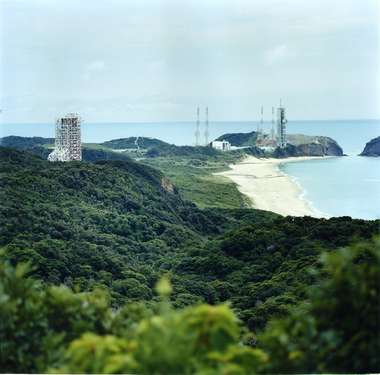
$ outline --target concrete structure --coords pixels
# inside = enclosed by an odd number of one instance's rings
[[[230,142],[223,140],[221,141],[215,141],[211,142],[211,146],[216,149],[222,151],[229,151],[231,150],[231,146]]]
[[[56,123],[56,127],[55,146],[54,150],[49,154],[48,159],[50,161],[65,161],[82,160],[81,141],[81,128],[80,126],[81,120],[77,114],[71,113],[63,117],[58,119]]]
[[[285,108],[281,106],[277,109],[277,146],[281,148],[285,148],[287,144],[286,135],[286,125],[287,121],[285,115]]]

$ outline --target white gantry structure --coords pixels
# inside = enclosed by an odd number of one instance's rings
[[[56,123],[55,148],[49,155],[48,158],[49,161],[65,161],[82,160],[81,141],[81,120],[78,114],[71,113],[63,117],[58,119]]]

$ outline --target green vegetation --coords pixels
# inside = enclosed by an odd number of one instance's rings
[[[5,147],[13,148],[21,150],[26,150],[46,160],[54,145],[54,138],[30,137],[8,136],[9,137],[0,138],[0,146]],[[128,160],[131,158],[126,154],[112,151],[111,149],[104,147],[100,144],[92,143],[94,144],[86,144],[82,149],[82,157],[84,161],[93,162],[101,160]]]
[[[254,147],[256,145],[257,137],[257,132],[253,131],[252,132],[246,133],[230,133],[224,134],[217,138],[216,140],[220,141],[225,140],[236,146],[250,146]]]
[[[218,153],[214,156],[180,157],[144,159],[144,164],[129,159],[91,162],[50,163],[28,152],[0,147],[0,245],[2,253],[0,264],[0,368],[7,372],[99,372],[238,374],[289,372],[378,372],[379,295],[379,242],[370,242],[379,230],[379,221],[354,220],[349,217],[326,219],[282,217],[268,212],[242,208],[224,208],[238,206],[238,201],[228,200],[234,193],[223,188],[226,196],[220,199],[220,207],[209,199],[218,189],[214,186],[198,197],[185,185],[192,183],[200,189],[212,172],[218,171],[240,155]],[[170,180],[160,171],[145,164],[158,166],[162,171],[172,170]],[[202,209],[183,198],[182,191],[186,197],[195,197]],[[192,174],[186,181],[185,170]],[[172,184],[179,180],[179,188]],[[29,272],[24,264],[29,263]]]
[[[168,145],[166,144],[152,148],[146,152],[143,163],[154,167],[160,170],[173,181],[182,196],[186,199],[194,203],[201,208],[211,207],[220,208],[249,208],[252,204],[248,198],[239,192],[235,184],[228,178],[215,174],[229,169],[229,164],[235,163],[243,159],[250,150],[242,151],[236,151],[225,153],[209,147],[196,147]]]
[[[38,146],[48,145],[53,146],[55,141],[54,138],[32,137],[10,136],[0,138],[0,145],[3,147],[10,147],[24,150],[28,149],[32,149]]]
[[[281,320],[272,322],[259,339],[261,348],[269,355],[266,370],[271,373],[379,373],[380,367],[380,339],[380,238],[375,241],[357,244],[349,248],[342,249],[336,252],[323,255],[321,259],[322,269],[313,271],[320,282],[308,290],[309,302],[292,310],[289,316]]]
[[[249,133],[238,133],[222,135],[219,139],[227,139],[235,145],[247,146],[247,148],[226,153],[209,147],[175,146],[154,138],[138,137],[139,150],[136,145],[136,137],[117,139],[101,143],[85,143],[82,152],[84,161],[95,162],[101,160],[126,160],[135,159],[160,170],[170,178],[184,198],[194,203],[200,208],[250,208],[252,204],[248,198],[239,192],[235,184],[226,178],[214,174],[228,169],[229,164],[238,162],[247,155],[263,157],[268,156],[284,157],[308,154],[320,155],[322,144],[326,153],[332,152],[334,141],[329,149],[324,142],[329,139],[321,137],[291,136],[308,139],[321,138],[316,144],[295,146],[290,144],[284,149],[275,149],[273,156],[254,146],[256,140],[256,132]],[[50,151],[48,147],[52,139],[17,137],[4,137],[3,145],[30,151],[46,160]]]
[[[251,204],[248,198],[241,194],[234,183],[226,177],[216,175],[214,174],[229,169],[228,165],[241,159],[243,154],[237,153],[218,153],[213,157],[198,156],[188,157],[180,157],[180,156],[148,158],[143,160],[143,163],[154,167],[160,170],[173,181],[182,196],[186,199],[195,203],[201,208],[209,207],[228,208],[239,208],[250,207]]]
[[[154,138],[142,137],[130,137],[128,138],[116,139],[104,142],[100,144],[101,146],[112,149],[136,149],[138,144],[138,148],[145,149],[150,149],[155,147],[166,146],[170,145],[165,142]]]
[[[287,318],[273,321],[258,337],[256,346],[252,347],[253,337],[245,332],[240,323],[228,305],[213,306],[202,304],[174,310],[168,299],[172,288],[166,278],[162,278],[156,289],[161,298],[149,306],[138,303],[130,303],[117,310],[111,310],[104,292],[96,291],[89,293],[75,294],[65,287],[44,286],[27,276],[27,267],[20,264],[15,268],[3,261],[0,267],[0,363],[3,372],[112,373],[167,374],[244,374],[267,373],[315,373],[324,372],[347,373],[377,373],[380,369],[379,349],[380,309],[380,242],[363,243],[322,256],[320,265],[312,271],[322,282],[308,291],[309,303],[292,309]]]
[[[252,206],[248,198],[242,195],[230,180],[221,176],[213,175],[217,172],[228,169],[228,165],[241,159],[245,154],[241,152],[223,153],[209,147],[195,147],[170,145],[160,140],[143,137],[139,137],[138,142],[141,150],[137,151],[135,142],[137,137],[131,137],[108,141],[100,144],[96,143],[86,143],[82,149],[82,156],[84,161],[93,162],[104,160],[129,160],[133,158],[144,159],[144,163],[159,169],[175,184],[184,198],[191,201],[200,207],[239,208]],[[51,150],[46,146],[52,146],[54,139],[35,137],[31,138],[14,136],[1,138],[0,144],[5,147],[10,147],[30,151],[46,160]],[[130,150],[126,152],[114,151],[116,150]]]
[[[0,245],[4,248],[6,257],[14,264],[28,260],[34,268],[34,275],[48,283],[65,285],[83,291],[101,288],[109,291],[112,305],[117,306],[129,300],[152,300],[154,295],[153,286],[163,273],[170,272],[175,292],[171,296],[174,306],[183,306],[199,301],[215,303],[231,300],[240,318],[246,322],[251,330],[262,329],[271,316],[285,314],[288,307],[305,299],[304,286],[315,281],[303,271],[315,262],[321,252],[349,244],[353,238],[367,239],[377,232],[379,223],[347,218],[322,219],[304,218],[283,218],[271,213],[246,209],[199,209],[192,203],[184,201],[174,185],[160,171],[133,161],[104,161],[93,163],[50,163],[28,153],[7,149],[0,149],[1,210]]]

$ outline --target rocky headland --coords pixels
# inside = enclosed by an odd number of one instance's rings
[[[380,156],[380,136],[373,139],[366,143],[364,149],[360,155],[361,156],[365,156],[376,157]]]
[[[335,140],[329,137],[321,136],[311,136],[299,134],[289,134],[287,137],[288,145],[284,148],[273,148],[273,150],[269,152],[271,156],[279,158],[283,157],[306,156],[344,156],[343,150]],[[235,133],[225,134],[217,138],[216,140],[225,140],[230,142],[232,146],[241,147],[260,147],[257,132],[254,131],[249,133]],[[263,145],[269,144],[269,136],[264,134],[264,139],[261,140]]]

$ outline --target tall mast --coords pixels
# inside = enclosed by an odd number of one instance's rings
[[[209,142],[209,128],[208,111],[208,107],[206,107],[205,112],[205,134],[204,132],[205,140],[205,145],[207,146]]]
[[[271,129],[271,140],[273,141],[275,138],[275,132],[274,128],[275,124],[274,113],[274,107],[272,107],[272,114]]]
[[[196,123],[195,140],[195,146],[199,146],[200,136],[200,110],[198,105],[197,110],[197,119]]]

